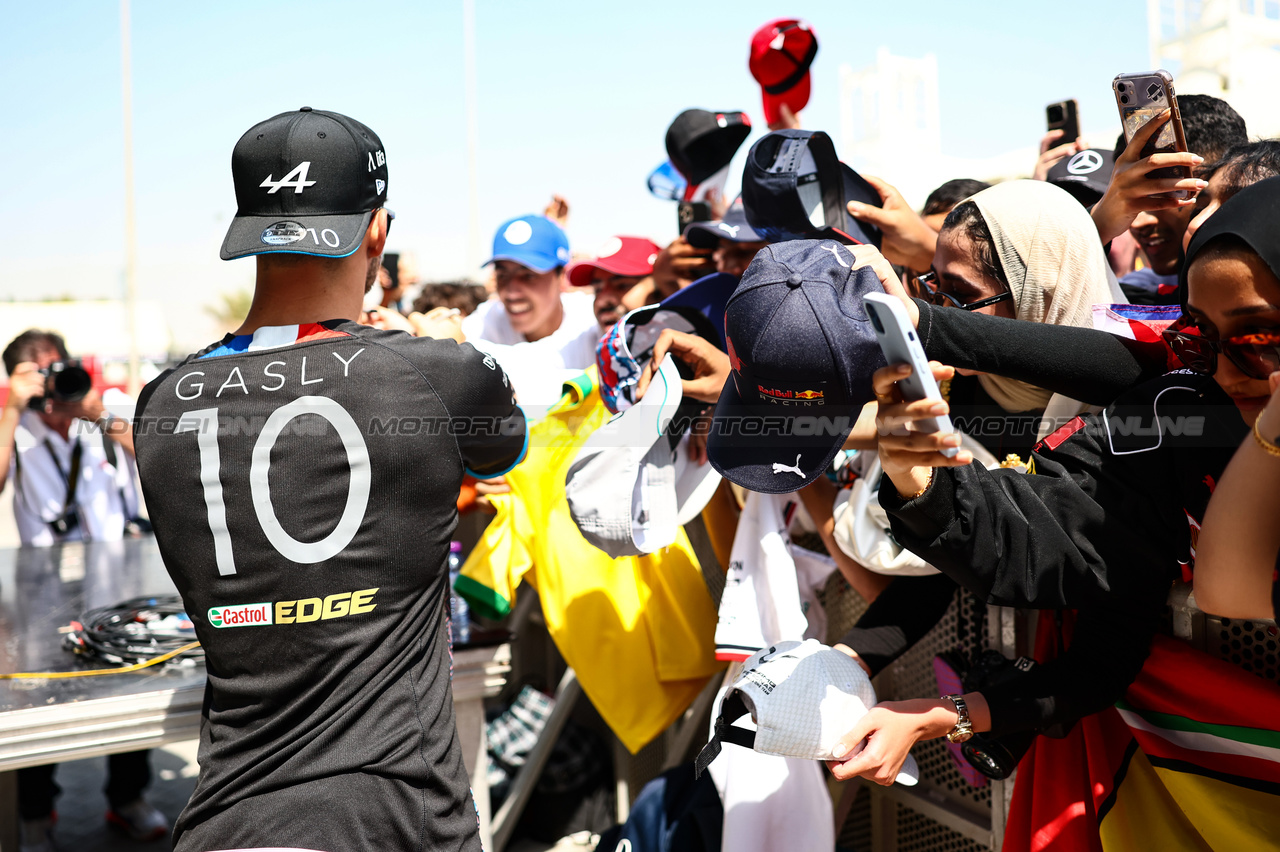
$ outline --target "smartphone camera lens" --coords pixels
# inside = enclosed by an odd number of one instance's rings
[[[884,326],[876,310],[873,305],[864,302],[864,306],[877,332],[884,333]]]
[[[1051,106],[1048,110],[1048,118],[1050,122],[1058,123],[1063,121],[1064,116],[1062,107],[1058,106]]]
[[[1122,94],[1120,100],[1122,104],[1129,104],[1129,96]]]

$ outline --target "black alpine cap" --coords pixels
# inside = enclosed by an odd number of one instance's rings
[[[386,205],[388,173],[382,142],[370,128],[344,115],[305,107],[296,112],[282,113],[252,127],[240,139],[233,150],[232,169],[238,208],[221,248],[220,257],[225,260],[267,253],[287,253],[334,257],[347,257],[359,247],[374,210]]]
[[[877,191],[852,169],[839,161],[830,137],[821,131],[783,130],[764,135],[749,151],[742,179],[742,199],[747,220],[755,231],[771,241],[824,238],[847,243],[881,246],[881,232],[874,226],[860,222],[847,212],[847,202],[853,200],[879,207],[883,205]]]
[[[743,112],[713,112],[702,109],[688,109],[678,115],[666,131],[665,144],[670,161],[691,186],[697,186],[729,165],[735,153],[751,132],[750,118]]]
[[[725,478],[750,490],[768,493],[789,493],[807,485],[823,473],[845,441],[865,403],[874,398],[870,375],[886,363],[863,305],[864,294],[885,292],[871,267],[853,268],[854,258],[847,246],[832,240],[797,240],[770,245],[760,251],[747,269],[725,309],[725,336],[732,372],[716,407],[707,446],[709,461]]]

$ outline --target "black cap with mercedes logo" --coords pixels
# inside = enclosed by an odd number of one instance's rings
[[[239,139],[233,151],[232,168],[238,209],[222,245],[220,257],[226,260],[268,253],[292,253],[336,258],[351,255],[360,246],[374,211],[386,205],[388,175],[386,156],[378,135],[361,123],[341,114],[304,107],[295,112],[281,113],[254,126]]]
[[[1101,149],[1083,149],[1072,156],[1058,161],[1048,171],[1046,179],[1049,183],[1060,186],[1088,208],[1098,203],[1106,192],[1114,169],[1114,156],[1112,151]]]

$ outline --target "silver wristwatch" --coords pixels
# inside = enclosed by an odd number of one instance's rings
[[[961,694],[945,695],[943,699],[952,702],[957,713],[958,718],[954,727],[946,736],[951,743],[962,743],[970,739],[974,733],[966,704]]]

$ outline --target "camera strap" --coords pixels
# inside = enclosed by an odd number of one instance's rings
[[[75,495],[79,479],[83,449],[83,444],[81,438],[77,436],[71,455],[69,472],[63,470],[53,446],[46,437],[44,444],[49,453],[55,467],[67,486],[66,495],[63,502],[63,509],[62,513],[64,517],[75,505]]]

